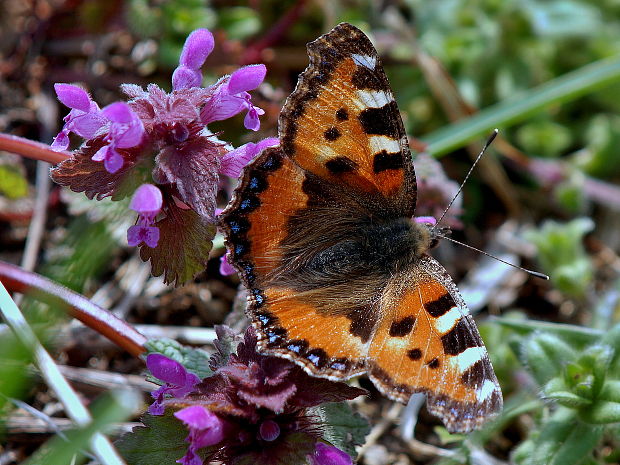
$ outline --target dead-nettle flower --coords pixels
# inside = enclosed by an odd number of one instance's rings
[[[279,144],[278,139],[271,138],[234,149],[208,130],[208,124],[245,112],[245,128],[255,131],[260,127],[259,116],[265,112],[253,105],[249,91],[257,88],[265,78],[266,67],[262,64],[243,67],[207,87],[201,87],[202,77],[201,68],[214,47],[213,35],[207,29],[199,29],[190,34],[183,48],[178,66],[172,75],[172,91],[168,93],[153,83],[145,89],[133,84],[122,84],[121,89],[129,98],[129,102],[115,102],[101,109],[82,88],[67,84],[56,84],[55,89],[60,101],[71,109],[60,132],[51,146],[64,151],[69,145],[69,134],[73,133],[86,140],[73,156],[52,170],[52,178],[60,184],[99,200],[110,195],[114,201],[127,197],[140,185],[150,185],[146,196],[136,192],[131,208],[140,214],[135,224],[127,233],[129,245],[140,245],[142,259],[153,261],[153,270],[166,271],[166,282],[189,277],[204,269],[216,223],[215,206],[220,176],[238,177],[243,167],[265,147]],[[204,245],[187,260],[172,256],[172,251],[158,251],[160,244],[176,246],[180,253],[191,249],[198,237]],[[160,190],[159,198],[154,190]]]
[[[153,375],[166,382],[164,386],[152,393],[155,401],[148,411],[152,414],[161,415],[167,407],[173,409],[175,417],[182,421],[189,431],[186,440],[189,444],[187,453],[177,461],[184,465],[200,465],[214,461],[226,463],[259,463],[265,465],[284,463],[309,463],[313,465],[352,465],[351,457],[341,450],[325,443],[322,438],[322,426],[320,418],[311,413],[309,409],[325,402],[339,402],[365,394],[364,390],[342,383],[311,377],[288,360],[257,354],[255,331],[250,327],[246,332],[244,342],[238,345],[236,355],[231,355],[226,364],[216,367],[214,374],[196,383],[193,375],[185,370],[182,365],[159,354],[150,354],[147,359],[147,365]],[[211,366],[216,363],[212,357]]]

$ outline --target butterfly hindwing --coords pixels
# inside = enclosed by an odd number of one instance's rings
[[[466,305],[448,274],[438,262],[426,255],[422,257],[418,266],[394,277],[386,287],[382,301],[382,318],[372,340],[368,356],[368,374],[382,392],[394,400],[406,401],[413,392],[427,393],[427,408],[434,414],[442,418],[449,431],[468,431],[479,426],[489,416],[499,411],[502,406],[502,394],[487,353],[474,322],[467,309]]]

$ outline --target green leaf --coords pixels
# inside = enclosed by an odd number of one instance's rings
[[[187,282],[206,269],[209,253],[212,247],[212,240],[216,232],[216,225],[208,222],[192,210],[183,210],[174,206],[170,206],[167,211],[167,216],[154,224],[160,229],[160,236],[158,246],[152,249],[144,244],[140,245],[140,255],[143,261],[151,261],[153,276],[159,276],[164,274],[164,282],[168,284],[172,283],[179,285]]]
[[[228,38],[233,39],[242,40],[255,34],[260,31],[261,22],[259,17],[254,9],[246,7],[229,7],[231,8],[220,9],[218,17],[218,27],[226,32]]]
[[[592,403],[591,399],[585,398],[567,390],[566,386],[561,378],[554,378],[543,388],[543,394],[546,399],[553,400],[566,407],[574,409],[591,405]]]
[[[581,422],[574,411],[560,407],[545,424],[534,441],[532,453],[530,460],[523,463],[554,465],[577,465],[597,446],[604,432],[603,428],[597,427]]]
[[[522,335],[527,335],[539,331],[555,335],[569,342],[574,346],[581,346],[593,343],[599,341],[604,334],[601,330],[581,326],[558,323],[545,322],[532,320],[520,320],[497,317],[490,317],[489,322],[498,324],[516,331]]]
[[[84,427],[66,432],[64,437],[56,436],[43,445],[39,450],[26,461],[23,465],[68,465],[80,451],[87,448],[89,442],[94,434],[104,431],[110,424],[123,421],[130,417],[141,403],[141,395],[134,390],[120,390],[106,393],[95,401],[91,407],[93,419],[91,423]],[[79,463],[85,458],[82,454]]]
[[[213,375],[213,371],[209,367],[210,354],[202,349],[185,346],[172,339],[165,338],[159,339],[151,339],[146,342],[145,347],[147,351],[147,355],[151,353],[160,353],[180,363],[189,371],[195,374],[201,379]]]
[[[0,165],[0,193],[11,199],[17,199],[26,196],[28,193],[28,183],[18,168],[18,167],[10,165]]]
[[[337,402],[323,404],[312,409],[313,413],[321,418],[324,433],[323,438],[336,447],[348,453],[354,460],[356,456],[355,446],[363,444],[366,436],[370,430],[369,422],[360,415],[352,410],[348,403],[344,402]]]
[[[547,333],[534,333],[524,341],[521,353],[521,358],[539,384],[543,385],[550,381],[553,377],[558,376],[566,363],[575,359],[576,355],[572,348],[565,342],[557,336]]]
[[[116,442],[116,446],[126,461],[128,465],[151,465],[155,464],[172,465],[186,453],[188,445],[184,440],[188,433],[183,424],[170,413],[162,416],[145,415],[142,419],[144,426],[135,427],[132,432],[124,435]]]
[[[434,132],[423,139],[428,144],[427,151],[436,156],[440,156],[463,146],[475,138],[488,135],[495,127],[508,127],[533,115],[554,104],[568,102],[615,82],[620,79],[620,56],[615,56],[589,64],[530,90],[516,94],[511,98],[486,108],[470,118],[448,126]]]

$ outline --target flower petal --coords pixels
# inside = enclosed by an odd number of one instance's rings
[[[159,188],[151,184],[142,184],[135,191],[129,206],[129,208],[140,213],[158,214],[161,209],[163,204],[162,194]]]
[[[105,107],[101,110],[104,115],[112,122],[116,123],[127,124],[131,123],[134,118],[136,117],[129,105],[124,102],[115,102]]]
[[[279,138],[266,138],[256,144],[252,143],[245,144],[234,150],[227,153],[222,157],[221,162],[220,174],[235,178],[239,177],[244,167],[261,152],[268,147],[279,145]]]
[[[71,130],[80,136],[86,139],[91,139],[95,137],[97,133],[106,123],[106,119],[102,116],[98,110],[76,116],[72,121]]]
[[[172,77],[172,81],[173,89],[177,90],[200,86],[202,82],[202,74],[198,70],[192,69],[184,65],[181,65],[175,69]]]
[[[257,65],[244,66],[231,74],[228,84],[228,92],[233,95],[241,92],[256,89],[263,81],[266,74],[266,66],[262,63]]]
[[[230,264],[229,259],[228,260],[229,254],[227,253],[221,257],[220,260],[220,264],[219,271],[222,276],[228,276],[233,274],[236,273],[236,269]]]
[[[87,92],[83,89],[77,86],[68,84],[58,83],[53,86],[60,102],[68,107],[80,110],[84,112],[89,112],[91,100]]]
[[[113,147],[109,147],[106,153],[106,156],[104,160],[104,166],[109,173],[115,173],[121,169],[124,163],[124,159]]]
[[[194,69],[199,69],[204,63],[209,54],[211,53],[214,47],[214,39],[212,33],[206,29],[197,29],[190,34],[186,40],[179,61],[180,64],[185,65],[189,68]]]
[[[315,452],[311,459],[312,465],[352,465],[352,459],[347,453],[335,447],[322,442],[317,442]]]
[[[153,248],[157,247],[159,239],[160,233],[158,228],[154,226],[150,226],[148,227],[144,227],[143,232],[143,241],[148,247]]]
[[[187,371],[183,365],[178,362],[158,353],[153,353],[148,355],[146,361],[147,367],[153,376],[172,385],[181,386],[185,384],[187,377]]]
[[[58,151],[66,150],[69,146],[70,142],[67,132],[63,130],[59,133],[57,135],[51,145],[51,149]]]

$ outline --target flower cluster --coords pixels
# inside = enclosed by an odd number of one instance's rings
[[[365,394],[364,390],[341,383],[310,377],[299,367],[284,359],[258,354],[256,350],[256,338],[253,329],[249,328],[242,343],[238,345],[236,354],[228,357],[215,356],[210,360],[215,372],[200,382],[179,363],[159,354],[150,354],[147,358],[147,365],[153,375],[166,383],[151,394],[155,400],[148,411],[152,414],[161,415],[166,408],[173,409],[175,417],[185,425],[189,433],[186,440],[189,444],[186,454],[177,461],[184,465],[200,465],[214,461],[226,463],[258,463],[266,465],[275,465],[283,463],[309,463],[313,465],[349,465],[353,462],[347,453],[325,442],[322,437],[322,426],[320,418],[311,412],[311,408],[326,402],[338,402]]]
[[[201,68],[214,47],[213,35],[207,29],[199,29],[190,34],[183,48],[178,66],[172,75],[172,91],[167,93],[155,84],[148,85],[146,90],[136,85],[125,84],[120,87],[130,100],[100,108],[82,88],[67,84],[56,84],[55,89],[60,101],[71,109],[52,145],[55,149],[66,150],[70,143],[69,135],[73,133],[86,140],[72,156],[52,170],[52,179],[78,192],[85,192],[88,197],[99,199],[110,196],[115,201],[132,195],[130,208],[138,214],[135,225],[127,230],[128,245],[140,247],[143,260],[151,260],[154,274],[165,272],[166,282],[186,280],[204,269],[215,231],[216,215],[216,196],[221,176],[238,177],[243,167],[264,148],[278,144],[278,139],[270,138],[257,143],[250,143],[235,149],[221,140],[207,128],[209,124],[245,112],[244,126],[254,132],[260,128],[259,116],[265,111],[253,105],[249,91],[257,88],[265,78],[266,70],[264,65],[245,66],[207,87],[202,87]]]

